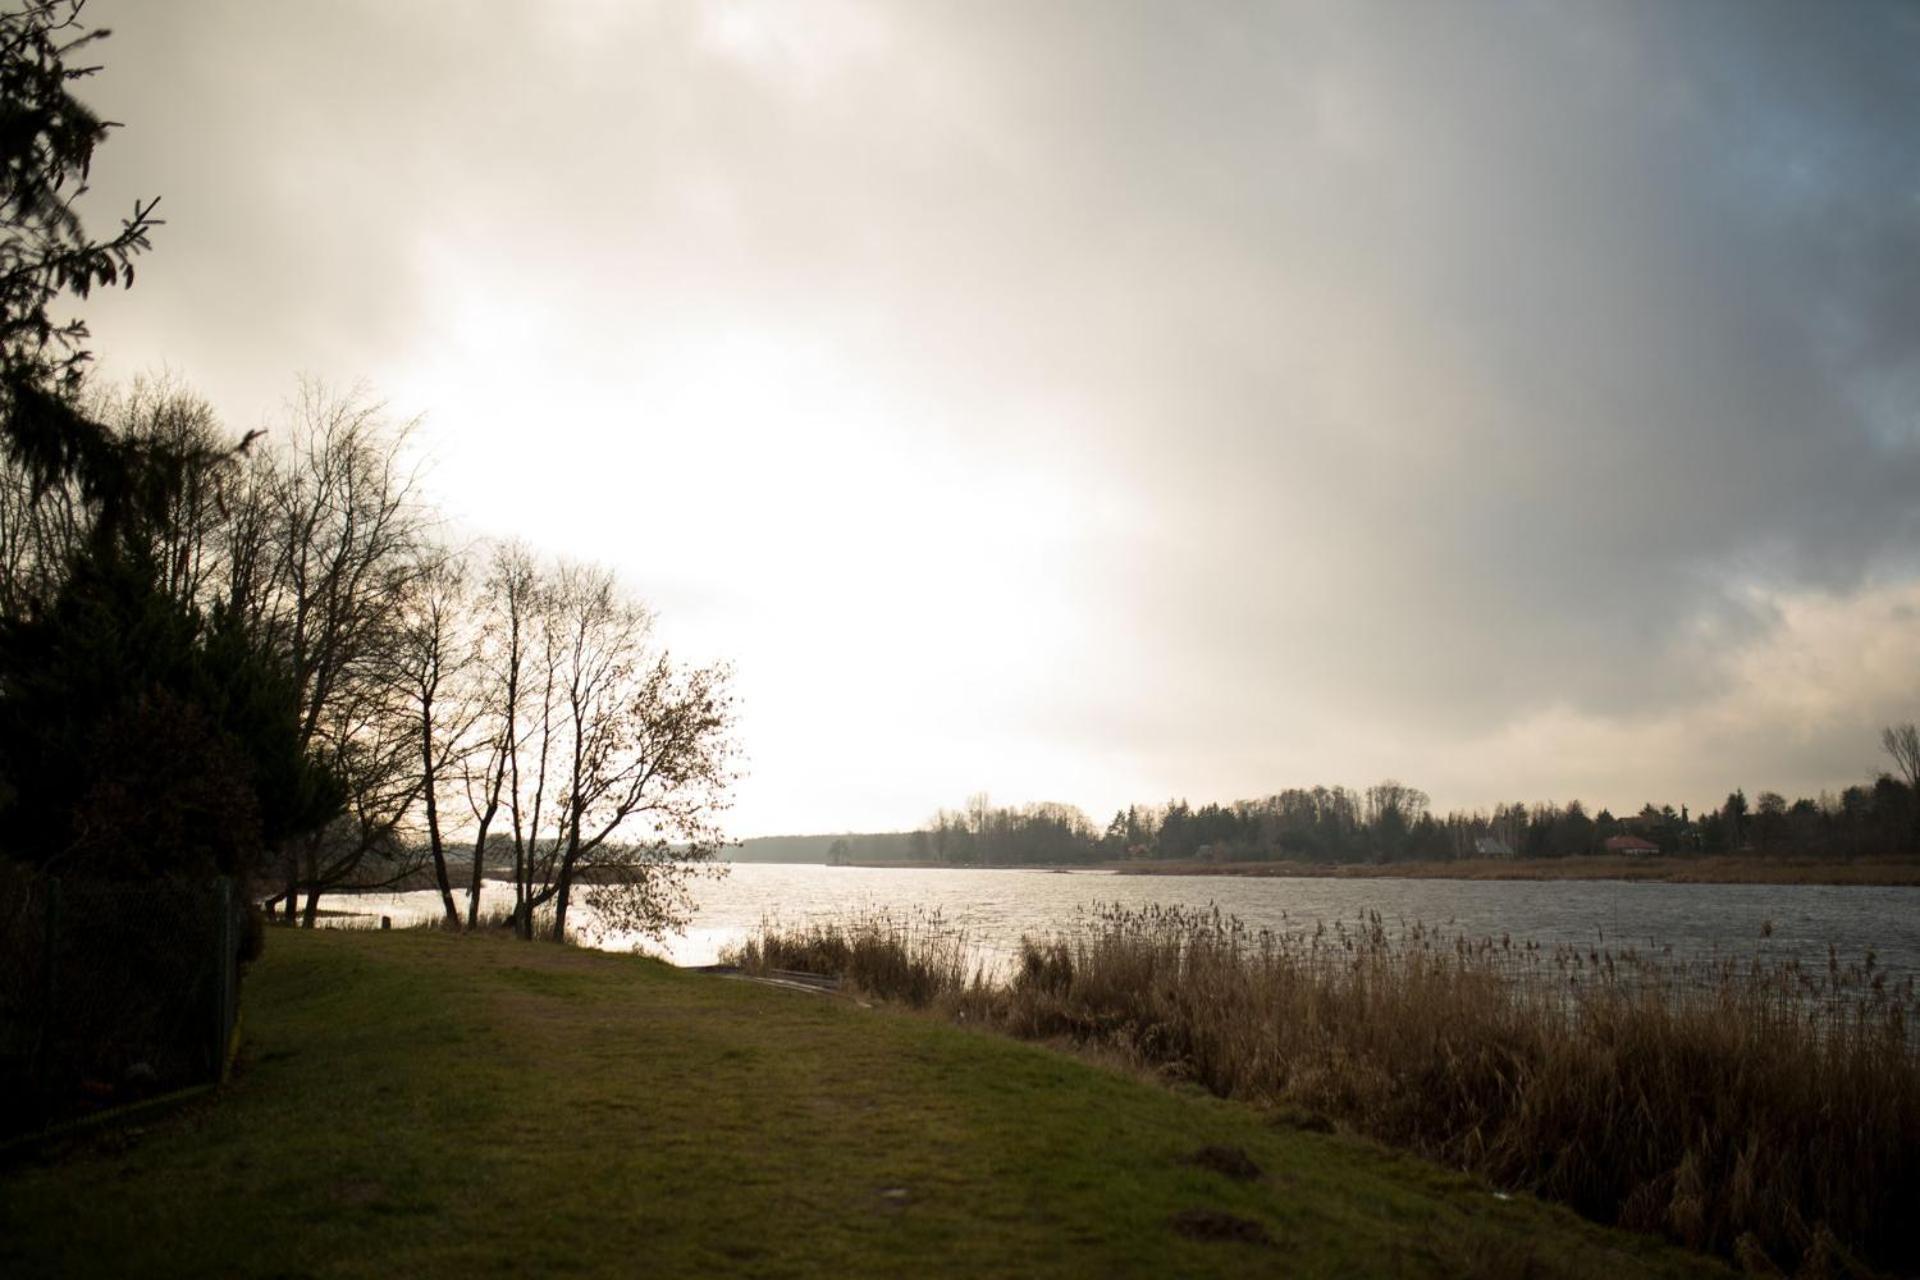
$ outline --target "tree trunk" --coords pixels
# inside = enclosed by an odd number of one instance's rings
[[[434,867],[437,887],[442,899],[444,915],[449,925],[458,927],[460,918],[452,892],[434,795],[431,765],[429,764],[426,782],[426,804],[430,850]]]
[[[566,939],[566,920],[570,896],[572,867],[569,863],[562,868],[556,892],[553,928],[551,938],[555,943],[564,943]]]
[[[458,927],[460,918],[451,889],[437,807],[437,785],[434,743],[433,693],[430,688],[423,697],[421,723],[422,790],[425,804],[430,850],[435,872],[436,884],[442,898],[445,919],[450,926]]]
[[[516,814],[515,856],[514,861],[514,915],[513,919],[515,936],[524,941],[531,939],[531,913],[525,851],[518,831]]]
[[[302,918],[302,927],[309,929],[315,928],[320,893],[318,889],[309,890],[306,904]]]
[[[505,758],[503,754],[500,769],[495,772],[487,807],[480,818],[476,837],[474,843],[466,927],[470,932],[477,927],[477,917],[482,888],[486,845],[491,824],[499,809],[499,795],[504,776]]]
[[[483,884],[484,855],[488,825],[492,815],[490,811],[481,824],[474,848],[467,907],[466,928],[471,931],[477,928],[478,911]]]
[[[513,925],[515,936],[522,941],[531,941],[533,937],[533,906],[527,884],[522,880],[516,878],[515,903],[513,913]]]

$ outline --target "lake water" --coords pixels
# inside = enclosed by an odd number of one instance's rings
[[[1304,932],[1378,911],[1387,925],[1420,922],[1450,934],[1649,951],[1671,947],[1675,956],[1796,956],[1824,964],[1830,943],[1850,962],[1873,950],[1879,964],[1899,978],[1920,972],[1920,888],[1706,885],[1605,881],[1562,882],[1151,876],[1025,870],[909,869],[730,863],[723,878],[696,882],[694,919],[685,934],[656,943],[616,934],[596,944],[614,950],[642,949],[685,965],[706,964],[767,921],[802,923],[883,911],[899,918],[937,910],[948,925],[962,929],[987,962],[1012,954],[1022,936],[1073,930],[1100,904],[1216,907],[1257,927]],[[397,927],[439,915],[439,895],[429,892],[328,896],[322,906],[358,914],[329,922],[364,926],[387,914]],[[511,905],[511,886],[489,881],[483,902],[503,907]],[[576,902],[569,923],[593,923]]]

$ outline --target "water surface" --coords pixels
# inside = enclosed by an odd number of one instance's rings
[[[987,961],[1012,953],[1021,937],[1079,928],[1097,905],[1217,907],[1257,927],[1303,932],[1378,911],[1389,928],[1416,921],[1450,934],[1647,951],[1670,949],[1680,959],[1712,955],[1798,957],[1824,965],[1831,944],[1845,961],[1858,961],[1869,950],[1898,977],[1920,972],[1920,887],[1705,885],[1615,881],[1456,881],[1425,879],[1331,879],[1225,876],[1129,876],[1100,872],[976,869],[914,869],[730,863],[725,877],[695,884],[695,916],[686,934],[657,943],[613,933],[594,940],[602,948],[647,950],[681,964],[706,964],[768,920],[803,923],[883,910],[899,917],[937,910],[949,925],[962,928]],[[364,925],[384,913],[400,926],[439,914],[438,894],[430,892],[327,897],[323,906],[361,914],[336,920]],[[510,906],[511,886],[489,881],[483,902]],[[576,902],[569,919],[590,931],[595,919]]]

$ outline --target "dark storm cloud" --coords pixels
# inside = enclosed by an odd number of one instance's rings
[[[1126,145],[1092,149],[1088,183],[1116,221],[1200,259],[1195,269],[1156,257],[1148,271],[1173,275],[1141,300],[1181,318],[1130,353],[1180,399],[1135,424],[1170,441],[1162,457],[1191,472],[1192,519],[1221,525],[1180,579],[1178,614],[1240,622],[1247,680],[1266,656],[1313,649],[1347,697],[1482,719],[1552,699],[1623,713],[1709,692],[1723,657],[1767,628],[1752,588],[1852,590],[1874,571],[1910,572],[1920,474],[1913,394],[1920,342],[1920,86],[1911,13],[1855,9],[1815,22],[1805,9],[1737,6],[1716,12],[1481,6],[1341,10],[1303,31],[1237,30],[1212,59],[1184,22],[1124,47],[1055,42],[1085,52],[1087,67],[1048,79],[1072,105],[1035,120],[1106,121]],[[1332,562],[1327,590],[1246,601],[1267,562]]]

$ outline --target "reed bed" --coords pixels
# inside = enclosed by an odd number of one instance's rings
[[[993,978],[971,962],[962,937],[879,918],[764,933],[741,950],[747,965],[837,974],[869,994],[937,1008],[1016,1035],[1083,1045],[1286,1115],[1315,1117],[1613,1222],[1736,1259],[1752,1270],[1844,1275],[1865,1265],[1910,1274],[1920,1271],[1920,1068],[1914,981],[1889,977],[1870,954],[1849,963],[1831,951],[1822,967],[1758,956],[1699,959],[1445,935],[1416,924],[1389,929],[1378,915],[1300,935],[1251,929],[1218,911],[1102,908],[1082,930],[1024,943],[1011,973]]]
[[[914,912],[903,916],[874,910],[845,921],[817,921],[795,926],[763,921],[759,934],[724,952],[721,959],[753,974],[786,971],[836,977],[854,989],[874,997],[924,1007],[953,998],[973,986],[984,986],[987,980],[964,931],[951,926],[938,912]]]

